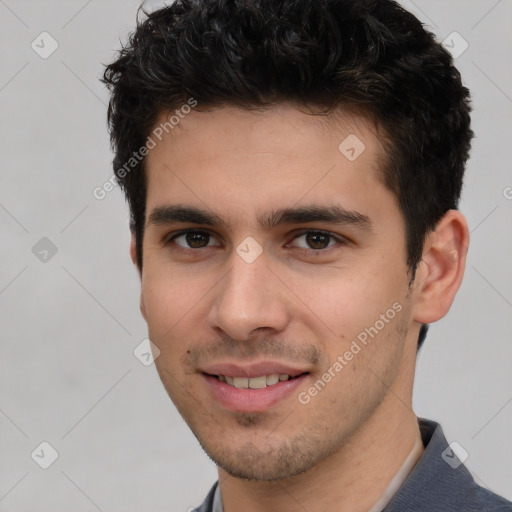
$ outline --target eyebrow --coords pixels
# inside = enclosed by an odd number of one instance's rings
[[[353,226],[369,232],[373,232],[371,219],[366,215],[356,211],[346,209],[339,206],[310,205],[303,207],[278,209],[258,216],[257,221],[261,228],[269,231],[280,225],[297,224],[316,222],[324,222],[335,225]],[[147,225],[162,225],[176,223],[188,223],[212,226],[221,226],[228,230],[231,228],[231,224],[216,213],[199,208],[182,205],[169,205],[154,208],[148,218]]]

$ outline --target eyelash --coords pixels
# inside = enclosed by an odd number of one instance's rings
[[[199,250],[208,248],[209,247],[193,248],[185,248],[175,243],[175,239],[184,235],[197,233],[206,235],[213,237],[212,233],[206,230],[194,229],[188,229],[190,230],[185,230],[175,233],[164,241],[164,246],[169,246],[174,245],[173,250],[187,253],[198,252]],[[318,230],[303,230],[303,231],[296,233],[293,239],[294,240],[308,234],[323,235],[327,236],[337,242],[338,246],[344,246],[348,244],[348,241],[342,237],[338,236],[326,231]],[[328,250],[333,248],[337,245],[334,244],[322,249],[306,249],[298,247],[301,252],[307,256],[315,257],[327,253]]]

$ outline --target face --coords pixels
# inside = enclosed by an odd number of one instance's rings
[[[268,481],[300,474],[338,452],[386,403],[386,396],[404,372],[406,347],[416,344],[417,330],[412,331],[411,298],[406,260],[404,222],[394,196],[379,179],[379,167],[384,155],[378,136],[364,119],[348,115],[334,119],[309,115],[290,104],[282,104],[260,113],[225,107],[207,112],[192,111],[150,151],[146,161],[148,184],[143,255],[141,309],[148,324],[150,340],[161,350],[155,362],[166,391],[209,456],[232,476]]]

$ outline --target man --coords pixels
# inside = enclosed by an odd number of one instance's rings
[[[146,17],[114,63],[107,67],[104,78],[112,92],[108,119],[115,153],[114,169],[127,198],[132,218],[131,256],[141,275],[141,307],[154,348],[159,376],[174,403],[210,458],[218,465],[219,479],[198,511],[231,512],[350,510],[356,512],[512,510],[512,504],[477,485],[445,440],[439,424],[416,417],[411,405],[416,356],[429,325],[446,315],[463,278],[469,236],[466,221],[457,208],[471,137],[469,96],[449,55],[415,17],[390,0],[180,0]]]

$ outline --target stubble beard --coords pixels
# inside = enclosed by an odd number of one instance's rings
[[[231,413],[231,423],[236,423],[232,431],[228,430],[224,432],[216,420],[206,414],[195,417],[190,411],[175,404],[205,452],[214,463],[233,477],[241,479],[271,482],[286,479],[305,473],[328,457],[336,453],[351,437],[375,412],[386,396],[389,388],[380,384],[371,391],[363,388],[359,396],[354,396],[350,403],[353,410],[342,419],[340,409],[326,408],[326,404],[313,419],[306,414],[306,425],[297,429],[297,424],[293,412],[273,425],[269,424],[268,416],[264,413]],[[398,358],[389,358],[381,369],[382,382],[391,383],[396,374],[399,363]],[[398,343],[402,343],[406,338],[408,329],[403,317],[398,317],[393,332],[387,334]],[[240,437],[253,438],[238,445],[236,437],[241,432]],[[209,434],[211,428],[217,430],[214,441]],[[210,428],[203,428],[204,422],[210,423]],[[307,407],[312,404],[301,405],[297,403],[296,407]]]

